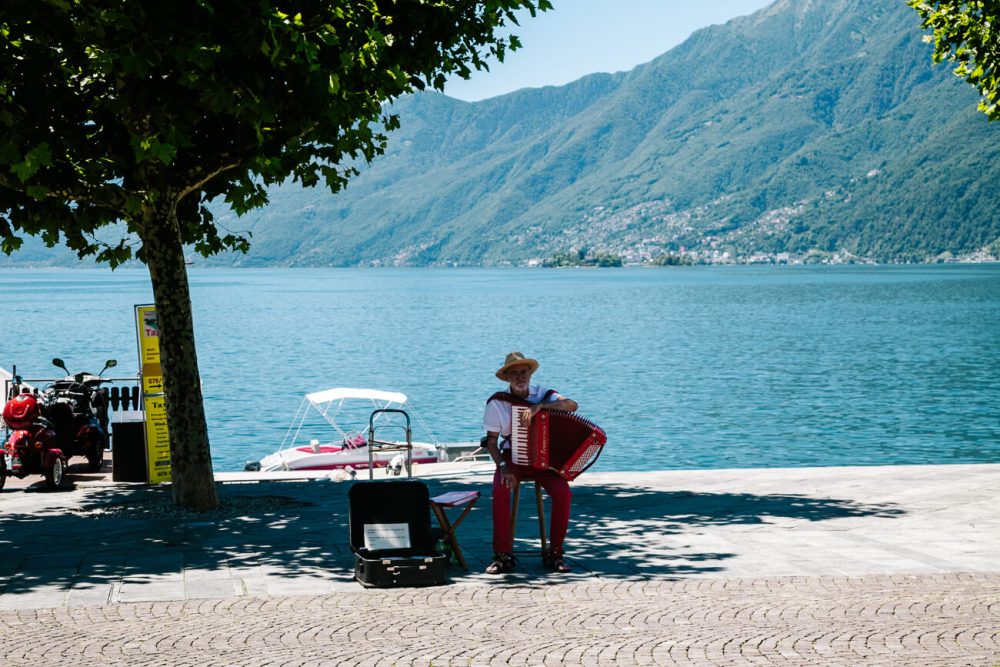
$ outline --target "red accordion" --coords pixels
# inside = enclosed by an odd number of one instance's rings
[[[551,469],[570,482],[595,463],[606,442],[606,434],[599,426],[574,413],[560,411],[542,410],[538,412],[527,427],[521,426],[520,413],[529,409],[521,405],[512,405],[511,441],[512,463],[537,469]]]

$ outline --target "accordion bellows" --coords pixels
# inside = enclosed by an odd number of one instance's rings
[[[606,443],[606,434],[598,425],[575,413],[550,410],[538,411],[528,427],[520,426],[520,413],[529,409],[524,406],[513,405],[512,410],[511,447],[513,464],[539,469],[551,469],[569,481],[576,478],[596,461]]]

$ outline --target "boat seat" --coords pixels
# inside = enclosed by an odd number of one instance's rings
[[[442,539],[446,541],[451,547],[459,564],[467,571],[468,566],[461,551],[456,535],[457,528],[474,506],[481,495],[479,491],[453,491],[436,496],[430,499],[430,505],[443,532]],[[446,509],[464,507],[464,509],[454,522],[450,521],[445,511]]]

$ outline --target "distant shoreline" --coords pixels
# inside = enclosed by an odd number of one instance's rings
[[[540,264],[496,265],[381,265],[377,266],[363,265],[292,266],[288,265],[235,265],[210,263],[200,264],[188,264],[188,270],[312,270],[343,269],[347,270],[426,269],[546,270],[556,269],[619,270],[641,269],[658,270],[673,270],[699,268],[740,267],[812,267],[821,266],[856,267],[863,266],[878,267],[971,266],[1000,265],[1000,257],[983,259],[959,258],[947,260],[915,262],[833,261],[746,261],[738,260],[711,262],[697,262],[680,265],[655,265],[651,263],[625,263],[621,266],[610,267],[585,265],[571,266],[544,266]],[[21,263],[16,262],[8,264],[0,257],[0,270],[108,270],[109,266],[84,262],[76,265]],[[145,265],[131,262],[119,267],[114,271],[145,270]]]

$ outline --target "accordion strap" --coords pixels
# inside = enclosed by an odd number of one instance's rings
[[[493,393],[487,400],[487,404],[495,400],[504,401],[509,403],[513,406],[527,407],[533,404],[528,401],[520,398],[508,392],[500,392]],[[557,393],[554,389],[549,389],[542,398],[541,402],[545,402],[553,395]],[[506,451],[506,443],[509,443],[510,436],[502,437],[501,449]],[[485,443],[485,437],[482,442]]]

